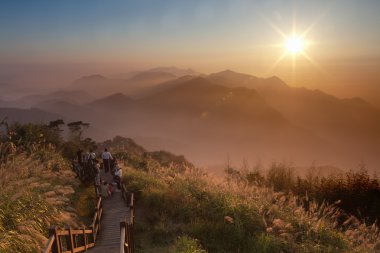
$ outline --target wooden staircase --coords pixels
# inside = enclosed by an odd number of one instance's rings
[[[134,252],[133,231],[134,212],[133,208],[134,204],[134,198],[132,193],[128,202],[127,201],[128,198],[126,189],[123,184],[121,190],[115,188],[111,197],[105,198],[99,197],[97,206],[95,211],[93,224],[88,228],[73,229],[69,228],[61,229],[55,227],[50,230],[50,237],[43,253],[71,253],[87,251],[93,253],[130,253]],[[101,172],[102,179],[108,182],[112,182],[112,174]],[[122,233],[123,238],[120,237]]]
[[[129,208],[126,203],[122,198],[122,192],[114,192],[112,196],[108,199],[104,199],[103,206],[104,213],[103,216],[101,232],[97,238],[95,247],[89,250],[89,252],[94,253],[99,253],[103,252],[112,253],[120,253],[120,220],[125,219],[126,215],[129,220]]]

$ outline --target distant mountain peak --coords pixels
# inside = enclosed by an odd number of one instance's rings
[[[98,99],[90,103],[89,105],[95,107],[115,108],[119,108],[120,109],[124,108],[124,106],[126,106],[130,105],[133,101],[134,100],[122,93],[114,93],[114,94]]]
[[[211,75],[224,75],[237,74],[241,74],[230,69],[225,69],[225,70],[218,72],[210,74]]]
[[[138,81],[149,81],[153,79],[159,79],[164,81],[174,79],[178,77],[168,72],[158,71],[146,71],[148,72],[144,72],[138,73],[129,79],[129,80]]]
[[[110,99],[126,99],[131,100],[131,98],[126,95],[122,93],[118,92],[119,93],[115,93],[105,98]]]
[[[166,72],[174,75],[178,77],[185,76],[185,75],[196,76],[200,75],[200,73],[190,68],[184,69],[179,68],[174,66],[171,66],[167,67],[158,67],[147,70],[146,72]]]

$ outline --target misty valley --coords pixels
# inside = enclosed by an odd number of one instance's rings
[[[100,142],[118,135],[132,138],[149,150],[165,150],[178,154],[182,154],[198,166],[213,168],[222,168],[228,160],[238,165],[245,161],[252,165],[259,163],[268,164],[274,161],[284,161],[301,168],[313,165],[338,167],[344,169],[352,169],[363,163],[372,171],[377,171],[380,158],[378,154],[380,142],[380,110],[362,98],[338,98],[323,91],[290,86],[277,77],[261,78],[228,70],[207,75],[190,70],[185,70],[173,68],[160,68],[128,74],[123,78],[108,78],[101,75],[92,75],[79,78],[68,85],[52,93],[28,95],[15,100],[1,101],[0,118],[7,116],[9,121],[32,122],[38,123],[60,118],[67,122],[80,120],[92,124],[85,134]]]

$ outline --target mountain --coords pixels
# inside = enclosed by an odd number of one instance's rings
[[[148,85],[151,84],[156,84],[170,80],[177,78],[177,76],[167,72],[151,71],[147,71],[145,72],[139,73],[135,75],[128,79],[131,82],[139,82],[142,84]]]
[[[30,123],[28,122],[35,123],[47,123],[50,121],[62,118],[62,116],[60,115],[48,112],[35,108],[28,109],[8,108],[0,108],[0,119],[2,119],[6,117],[8,118],[8,122],[13,123],[11,122]]]
[[[129,97],[121,93],[115,93],[115,94],[102,98],[95,100],[88,104],[88,107],[98,110],[102,110],[111,112],[112,111],[122,111],[124,110],[133,103],[133,100]]]
[[[290,87],[280,79],[275,76],[268,78],[259,78],[251,75],[240,73],[235,72],[230,70],[226,70],[224,71],[208,75],[206,78],[214,83],[225,86],[230,87],[245,87],[257,90],[259,92],[264,96],[269,93],[269,94],[281,92],[290,89]]]
[[[187,69],[183,69],[175,67],[157,67],[155,68],[149,69],[147,70],[130,72],[122,74],[113,75],[112,77],[114,78],[121,79],[128,79],[138,74],[146,72],[163,72],[171,74],[177,77],[180,77],[188,75],[189,76],[198,76],[202,74],[189,68]]]
[[[51,93],[45,94],[38,94],[25,96],[13,101],[7,101],[6,104],[8,107],[25,108],[35,107],[38,104],[44,101],[59,100],[69,102],[67,103],[80,104],[87,103],[94,98],[86,92],[82,90],[60,90]]]
[[[90,122],[92,126],[105,130],[104,135],[125,135],[142,140],[144,145],[185,154],[189,158],[199,164],[218,164],[227,156],[239,161],[244,159],[272,161],[281,159],[294,160],[299,165],[310,165],[314,160],[321,164],[344,166],[357,164],[362,160],[372,166],[380,162],[377,152],[380,148],[380,111],[361,98],[351,98],[341,99],[318,90],[289,86],[277,77],[261,78],[227,70],[218,73],[200,76],[184,76],[177,78],[173,75],[162,72],[141,72],[126,80],[111,79],[98,75],[81,78],[82,85],[88,85],[87,91],[93,89],[100,93],[97,99],[85,104],[75,104],[59,99],[40,102],[38,107],[60,115]],[[156,77],[175,78],[158,84]],[[144,86],[145,79],[153,83]],[[78,88],[84,89],[78,84]]]
[[[340,99],[319,90],[310,90],[306,88],[292,87],[288,86],[275,76],[267,79],[257,78],[249,75],[237,73],[230,71],[224,71],[219,73],[210,75],[207,78],[215,83],[229,87],[235,87],[239,86],[253,88],[258,91],[271,106],[280,112],[283,116],[296,125],[313,131],[320,134],[326,138],[336,141],[341,141],[350,138],[357,137],[360,141],[364,138],[371,139],[375,138],[377,142],[380,141],[380,111],[372,106],[364,100],[359,98],[344,99]]]
[[[182,69],[175,67],[158,67],[149,70],[146,72],[164,72],[169,73],[178,77],[187,76],[199,76],[201,73],[195,71],[189,68],[190,69]]]
[[[69,88],[77,87],[76,88],[84,90],[93,96],[97,98],[110,95],[118,91],[125,86],[129,86],[127,80],[121,79],[114,79],[108,78],[98,74],[94,75],[84,76],[78,79],[74,80],[72,84]]]
[[[90,108],[88,108],[85,106],[74,104],[71,103],[63,100],[46,100],[41,102],[36,105],[36,108],[46,111],[47,111],[64,116],[64,117],[73,121],[75,120],[92,121],[96,114],[96,112]]]
[[[134,136],[138,136],[140,140],[145,140],[140,136],[150,134],[145,139],[149,139],[149,145],[157,147],[157,144],[150,141],[157,137],[164,139],[174,140],[186,145],[177,145],[176,150],[187,155],[197,161],[206,162],[220,160],[220,155],[230,154],[241,159],[254,156],[269,159],[276,157],[288,157],[297,153],[303,156],[309,153],[308,160],[312,160],[310,154],[319,152],[318,157],[323,153],[323,146],[328,145],[328,141],[322,139],[310,131],[293,125],[280,113],[267,103],[263,97],[255,90],[244,87],[232,88],[216,84],[204,77],[196,77],[182,82],[136,101],[133,108],[135,117],[129,120],[128,127],[124,129]],[[138,124],[138,128],[131,127],[132,124]],[[160,143],[165,147],[170,145]],[[169,147],[173,149],[173,144]]]
[[[145,72],[140,72],[127,79],[119,79],[107,78],[103,76],[99,75],[95,75],[85,76],[80,78],[76,80],[72,83],[72,87],[76,87],[85,90],[89,93],[98,98],[111,95],[117,92],[123,93],[127,94],[131,96],[136,96],[157,84],[178,78],[174,75],[166,72],[159,72],[147,71]]]
[[[255,90],[244,88],[229,88],[211,83],[211,82],[201,77],[199,77],[184,82],[170,89],[165,90],[152,96],[144,98],[139,101],[140,105],[149,110],[159,111],[164,114],[171,113],[191,116],[197,118],[202,118],[206,120],[217,119],[224,119],[228,118],[233,123],[239,124],[243,121],[258,125],[263,123],[276,125],[284,123],[286,120],[277,112],[270,107]]]

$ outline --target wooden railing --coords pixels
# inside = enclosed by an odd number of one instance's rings
[[[69,227],[63,228],[54,227],[49,230],[49,239],[42,253],[72,253],[86,251],[90,248],[95,246],[97,235],[99,234],[101,226],[101,221],[103,214],[102,199],[99,195],[92,223],[88,229],[84,227],[79,229],[73,229]]]
[[[135,246],[134,241],[134,215],[135,217],[134,208],[134,194],[132,193],[128,194],[128,193],[124,184],[123,184],[121,188],[122,192],[122,196],[125,201],[129,204],[130,210],[130,215],[128,220],[128,216],[127,216],[123,219],[120,221],[120,231],[121,235],[120,248],[120,253],[133,253],[134,251]]]

